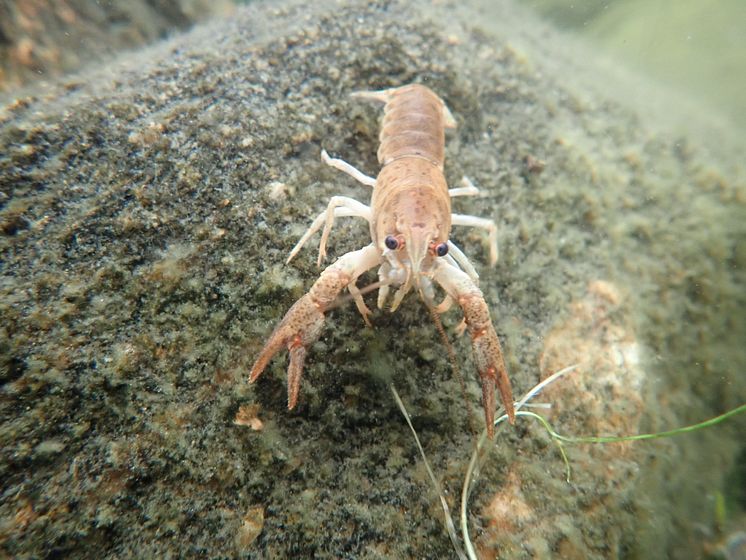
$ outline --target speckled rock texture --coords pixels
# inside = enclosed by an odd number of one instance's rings
[[[591,56],[507,3],[358,2],[254,4],[223,20],[41,89],[17,93],[0,105],[0,376],[0,546],[4,556],[18,558],[454,558],[439,502],[387,385],[395,382],[454,511],[481,417],[478,386],[467,340],[452,334],[461,319],[456,310],[443,317],[466,381],[468,405],[424,306],[410,295],[395,314],[377,310],[368,329],[352,304],[330,312],[324,336],[311,350],[296,411],[286,411],[285,356],[277,357],[256,385],[247,385],[247,369],[275,323],[319,274],[313,242],[290,266],[283,263],[290,249],[331,195],[344,194],[367,202],[369,189],[319,162],[322,148],[374,175],[380,108],[351,99],[348,92],[423,82],[444,97],[460,126],[447,139],[446,175],[452,185],[466,174],[484,191],[482,197],[454,200],[455,211],[494,218],[500,227],[500,262],[490,270],[481,232],[454,228],[453,236],[475,263],[503,345],[517,396],[558,368],[579,362],[579,369],[537,398],[554,406],[543,411],[558,431],[570,435],[623,434],[672,428],[713,416],[745,400],[746,191],[739,149],[725,134],[714,144],[705,133],[681,132],[626,104],[613,78],[594,70]],[[723,494],[734,521],[742,514],[743,417],[709,430],[655,443],[567,447],[573,475],[568,484],[561,456],[540,425],[527,419],[499,429],[474,488],[469,510],[472,537],[480,558],[693,558],[717,546],[712,496]],[[353,219],[339,219],[330,241],[330,259],[368,243],[367,225]]]
[[[8,92],[22,84],[35,83],[54,78],[79,68],[86,62],[107,60],[112,54],[127,48],[133,48],[165,37],[176,30],[185,30],[197,21],[204,20],[210,15],[230,13],[233,5],[229,0],[130,0],[123,2],[92,0],[0,0],[0,91]]]

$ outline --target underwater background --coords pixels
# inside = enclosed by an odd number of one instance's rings
[[[453,186],[466,174],[483,194],[454,200],[454,211],[491,218],[499,225],[500,261],[490,269],[483,234],[454,227],[452,236],[474,263],[505,352],[516,398],[562,367],[578,367],[533,399],[552,407],[538,410],[562,435],[624,435],[676,429],[723,413],[746,402],[746,176],[743,160],[743,8],[740,2],[717,3],[618,2],[577,4],[560,14],[554,4],[509,2],[352,1],[313,5],[289,0],[202,11],[145,33],[110,50],[95,47],[135,18],[102,16],[69,68],[31,56],[53,48],[35,38],[25,51],[3,46],[5,80],[0,100],[0,549],[5,557],[394,558],[457,558],[444,524],[441,502],[388,386],[396,385],[454,517],[481,420],[480,390],[467,339],[457,336],[458,310],[442,317],[467,387],[463,391],[425,307],[412,296],[394,313],[377,309],[369,329],[350,304],[330,312],[322,338],[310,350],[297,409],[286,411],[286,357],[276,358],[257,384],[247,384],[248,369],[274,325],[320,274],[313,242],[288,266],[287,254],[331,196],[346,195],[367,203],[370,191],[319,161],[321,148],[375,176],[381,108],[350,98],[349,92],[423,82],[445,100],[459,125],[446,138],[446,177]],[[746,417],[741,415],[705,430],[652,441],[564,446],[571,471],[569,483],[562,454],[541,424],[527,419],[500,428],[485,454],[467,506],[471,538],[478,558],[743,558],[746,538]],[[369,243],[369,231],[357,220],[338,219],[329,241],[329,261]],[[32,33],[52,3],[36,2],[37,12],[22,12]],[[214,18],[177,33],[208,14]],[[21,3],[5,2],[5,15]]]

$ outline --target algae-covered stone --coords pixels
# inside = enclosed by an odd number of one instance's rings
[[[361,558],[447,558],[454,555],[434,490],[387,385],[395,383],[454,512],[474,436],[468,426],[481,427],[479,392],[468,340],[453,335],[461,319],[455,310],[443,317],[466,386],[452,373],[445,347],[422,304],[409,296],[395,314],[376,310],[367,329],[353,304],[330,311],[325,333],[309,352],[297,409],[287,411],[286,356],[277,357],[256,385],[247,385],[247,370],[276,322],[319,275],[314,239],[289,266],[283,264],[298,237],[335,194],[367,201],[371,191],[319,161],[321,148],[375,175],[380,108],[350,98],[348,92],[422,82],[444,97],[459,125],[447,138],[446,176],[453,186],[466,174],[483,192],[480,197],[454,199],[454,211],[492,218],[499,224],[500,262],[488,268],[482,234],[456,227],[451,236],[472,259],[503,344],[516,396],[559,367],[581,362],[576,373],[537,399],[555,403],[547,414],[558,431],[569,434],[667,429],[714,415],[744,400],[745,177],[738,146],[669,128],[617,96],[614,80],[594,68],[591,55],[566,42],[509,2],[455,5],[412,2],[305,3],[294,1],[241,8],[230,21],[215,22],[120,59],[113,68],[100,68],[4,102],[0,110],[0,290],[2,386],[0,440],[0,546],[8,557],[140,557]],[[707,496],[721,490],[742,446],[743,418],[699,434],[661,442],[567,449],[573,472],[568,486],[561,457],[539,425],[524,421],[498,432],[498,444],[486,456],[468,509],[473,541],[482,556],[685,557],[696,554],[696,526],[712,524]],[[329,240],[329,260],[369,243],[366,224],[340,217]]]

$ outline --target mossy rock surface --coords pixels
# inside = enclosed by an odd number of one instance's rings
[[[439,504],[387,384],[396,383],[436,472],[455,507],[474,438],[468,426],[481,427],[479,390],[467,340],[452,337],[467,387],[468,406],[425,308],[411,296],[395,314],[378,310],[369,329],[351,305],[330,312],[326,332],[310,352],[297,410],[286,411],[285,357],[277,358],[255,385],[247,385],[247,370],[273,326],[318,276],[313,243],[286,267],[285,256],[329,197],[340,193],[367,202],[369,190],[321,163],[321,148],[374,175],[380,108],[349,98],[349,92],[423,82],[444,98],[460,125],[447,139],[446,177],[453,186],[466,174],[483,190],[483,197],[454,200],[456,211],[495,219],[500,229],[500,262],[490,270],[481,233],[454,228],[453,237],[477,265],[518,396],[553,370],[580,361],[580,370],[542,397],[555,405],[550,418],[561,433],[590,435],[666,429],[712,416],[745,400],[744,305],[745,175],[733,145],[706,146],[702,136],[674,132],[618,99],[601,73],[590,84],[577,50],[509,3],[431,6],[429,2],[360,2],[314,6],[291,2],[241,8],[230,21],[218,21],[47,87],[5,99],[0,112],[0,286],[2,385],[0,441],[0,547],[10,557],[446,558],[453,556]],[[526,422],[500,432],[472,495],[472,537],[483,557],[688,557],[698,524],[713,525],[707,495],[727,489],[745,425],[742,419],[712,430],[663,442],[569,449],[574,478],[568,486],[559,454],[538,425]],[[340,218],[330,239],[330,259],[369,243],[366,224]],[[461,318],[454,311],[443,318],[450,334]]]

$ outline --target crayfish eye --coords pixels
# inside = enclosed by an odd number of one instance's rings
[[[388,249],[393,250],[395,250],[399,248],[399,242],[397,238],[391,235],[390,235],[385,238],[385,245]]]
[[[438,257],[444,257],[448,252],[448,247],[447,243],[439,243],[435,248],[435,252]]]

